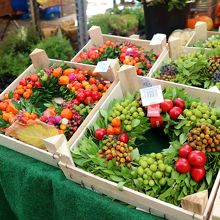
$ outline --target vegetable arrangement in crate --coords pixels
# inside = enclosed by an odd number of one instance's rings
[[[43,139],[59,134],[64,134],[70,142],[74,141],[74,135],[78,130],[93,109],[97,110],[98,106],[99,100],[104,98],[106,92],[112,85],[114,78],[113,72],[104,73],[107,75],[103,76],[95,72],[93,67],[59,61],[51,60],[51,64],[47,65],[42,68],[42,64],[38,65],[38,69],[31,68],[31,71],[26,71],[10,86],[2,93],[0,103],[0,124],[2,139],[6,135],[17,139],[23,142],[45,150],[46,148]]]
[[[155,78],[187,85],[194,86],[207,89],[216,86],[220,89],[220,47],[212,50],[185,48],[178,48],[178,50],[174,44],[174,47],[171,46],[170,51],[170,59],[168,53],[164,56],[164,60],[155,68],[155,72],[150,76]],[[172,52],[175,52],[174,57]],[[170,46],[172,43],[170,41]]]
[[[72,60],[73,61],[80,63],[95,65],[99,62],[107,60],[108,58],[113,59],[118,58],[121,65],[125,64],[135,66],[138,75],[147,75],[152,68],[160,54],[161,54],[166,44],[166,38],[164,35],[162,42],[156,42],[156,45],[152,42],[144,40],[135,39],[122,37],[107,35],[102,34],[99,27],[92,27],[89,31],[90,36],[91,40],[89,42]]]
[[[186,46],[191,47],[209,48],[219,48],[220,46],[220,32],[208,31],[207,30],[207,23],[205,22],[197,22],[195,26],[195,32],[193,35],[193,36],[187,44]]]
[[[146,88],[137,92],[140,87],[139,82],[133,78],[133,84],[129,87],[124,77],[135,75],[134,67],[121,67],[119,74],[120,82],[114,89],[108,99],[102,106],[99,113],[95,114],[88,126],[72,146],[72,158],[78,168],[66,164],[61,160],[60,165],[66,176],[74,181],[83,183],[92,189],[131,204],[145,210],[151,209],[161,216],[165,216],[169,219],[171,215],[179,219],[189,219],[193,216],[197,219],[206,218],[210,209],[213,196],[219,183],[219,178],[218,174],[220,165],[219,161],[220,157],[220,129],[219,124],[220,118],[219,109],[206,101],[215,99],[216,94],[209,91],[200,100],[199,95],[206,90],[199,89],[148,78],[139,78],[142,84],[146,80],[157,86]],[[146,101],[143,97],[147,97],[148,101],[158,99],[160,93],[164,99],[160,104],[149,104],[146,108],[142,103]],[[208,190],[212,191],[208,205]],[[162,85],[164,91],[161,91],[158,85]],[[123,96],[127,91],[131,92]],[[157,143],[153,143],[153,137]],[[216,105],[220,104],[218,99]],[[126,71],[131,68],[133,71]],[[194,200],[198,197],[198,202]]]

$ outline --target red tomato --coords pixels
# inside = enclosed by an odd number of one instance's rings
[[[204,167],[196,168],[198,167],[194,167],[191,169],[191,173],[190,171],[191,176],[194,181],[199,182],[205,177],[206,173],[206,171]]]
[[[79,102],[83,102],[84,101],[86,97],[84,93],[83,92],[79,92],[76,97]]]
[[[85,90],[84,93],[86,96],[86,97],[91,96],[92,92],[91,90]]]
[[[189,154],[192,150],[192,147],[190,145],[186,144],[184,144],[178,151],[179,156],[183,158],[187,158]]]
[[[195,151],[190,152],[188,156],[188,160],[191,165],[191,166],[198,167],[203,167],[205,165],[206,161],[206,156],[204,152],[197,150],[193,150]]]
[[[25,79],[21,79],[19,83],[20,85],[25,86],[27,85],[27,83]]]
[[[185,101],[184,100],[180,98],[176,98],[173,103],[174,103],[175,106],[179,107],[183,110],[185,107]]]
[[[94,78],[90,78],[89,81],[90,84],[96,84],[96,79]]]
[[[169,115],[172,120],[176,120],[179,116],[180,115],[182,114],[182,109],[180,107],[174,106],[176,107],[171,108],[169,112]]]
[[[159,117],[152,117],[151,116],[150,121],[152,128],[154,128],[161,127],[163,124],[163,120],[161,116],[157,116]]]
[[[175,166],[176,170],[180,173],[186,173],[190,171],[191,167],[187,159],[183,158],[180,158],[176,161]]]
[[[120,133],[118,140],[125,143],[128,143],[129,139],[129,138],[128,134],[124,133],[122,133],[121,135]]]
[[[35,82],[38,81],[38,76],[35,74],[31,74],[30,77],[31,81]]]
[[[95,130],[95,138],[99,140],[102,140],[106,134],[106,129],[102,128],[99,128]]]
[[[167,112],[173,107],[173,103],[172,100],[168,99],[164,99],[164,102],[160,103],[160,106],[163,112]]]
[[[90,104],[94,103],[94,101],[91,96],[89,96],[85,98],[84,102],[86,105],[90,105]]]
[[[78,74],[77,77],[78,82],[79,81],[83,81],[87,79],[86,78],[83,74]]]

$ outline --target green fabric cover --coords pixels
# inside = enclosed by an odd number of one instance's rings
[[[16,219],[23,220],[39,220],[43,219],[48,220],[52,219],[65,220],[71,219],[84,220],[88,219],[103,220],[113,219],[140,220],[159,220],[161,218],[130,208],[123,204],[117,201],[113,201],[107,197],[83,188],[79,185],[71,181],[66,179],[61,170],[38,161],[1,146],[0,147],[0,220],[12,220]]]

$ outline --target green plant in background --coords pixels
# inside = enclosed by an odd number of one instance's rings
[[[98,14],[96,15],[95,15],[90,18],[89,17],[88,28],[89,28],[95,25],[96,26],[100,26],[102,31],[102,33],[107,34],[111,32],[111,30],[109,26],[109,15],[105,14]]]
[[[134,7],[136,8],[126,7],[122,9],[122,10],[117,7],[113,7],[115,8],[108,9],[105,14],[100,14],[92,16],[89,20],[88,24],[88,28],[89,28],[94,25],[99,26],[101,27],[102,33],[106,34],[111,33],[119,35],[128,36],[128,35],[136,33],[138,27],[140,29],[144,27],[144,17],[143,8],[141,7]]]
[[[166,4],[168,7],[168,11],[172,11],[174,8],[175,10],[175,8],[180,10],[184,8],[189,1],[190,0],[138,0],[139,2],[146,3],[148,7],[149,6],[152,6],[160,4]]]
[[[46,52],[49,58],[65,60],[70,60],[74,55],[74,51],[70,43],[67,39],[60,37],[56,36],[52,36],[54,37],[51,37],[44,39],[38,43],[39,44],[33,46],[33,50],[35,48],[44,49]]]
[[[112,31],[114,33],[118,35],[127,36],[125,35],[130,35],[136,32],[137,31],[138,21],[135,16],[127,14],[128,15],[111,15],[111,20],[110,24],[109,24]]]

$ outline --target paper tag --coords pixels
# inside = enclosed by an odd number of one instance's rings
[[[156,45],[161,44],[164,40],[166,43],[166,35],[165,34],[161,34],[157,33],[159,34],[155,34],[151,40],[150,43],[150,45]]]
[[[149,79],[151,78],[144,78],[142,77],[140,81],[141,81],[141,85],[143,88],[148,87],[150,87],[154,85],[153,81],[151,79],[153,78]]]
[[[159,117],[160,115],[160,105],[158,104],[152,104],[154,105],[149,105],[147,108],[147,116],[150,117]]]
[[[210,88],[209,87],[208,91],[217,92],[219,93],[220,91],[217,86],[214,86]]]
[[[154,86],[141,89],[140,90],[141,98],[143,107],[144,106],[146,106],[154,104],[162,103],[164,101],[162,91],[162,89],[160,85],[156,85],[158,86]]]
[[[101,62],[97,62],[99,63],[97,64],[95,69],[94,72],[103,72],[101,73],[106,72],[107,72],[109,67],[111,63],[111,61],[99,61]]]

